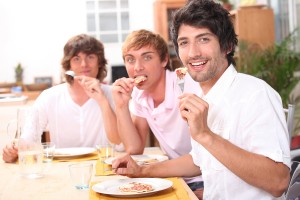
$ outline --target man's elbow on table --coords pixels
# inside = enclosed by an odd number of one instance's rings
[[[131,155],[136,155],[143,154],[144,149],[143,147],[135,146],[125,146],[126,152]]]

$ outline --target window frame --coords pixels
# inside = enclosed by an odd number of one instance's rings
[[[86,29],[88,34],[100,40],[104,43],[111,44],[122,44],[125,39],[124,35],[126,36],[130,31],[130,25],[129,4],[129,0],[86,0],[86,15],[87,25]],[[117,18],[116,24],[117,22],[116,30],[100,30],[100,14],[104,14],[107,13],[112,13],[116,14]],[[116,2],[116,7],[114,8],[102,8],[104,9],[99,8],[99,2],[103,2],[106,1]],[[89,16],[90,14],[94,14],[94,23],[95,31],[92,31],[88,30],[89,22]],[[128,19],[127,18],[128,23],[127,28],[129,29],[123,29],[122,26],[122,22],[125,20],[122,20],[122,15],[123,13],[127,13]],[[111,37],[112,33],[116,35],[116,41],[111,42],[104,39],[103,36],[110,35]],[[94,8],[92,9],[88,9],[88,5],[87,7],[88,2],[94,2]],[[127,8],[121,8],[121,1],[127,1]]]

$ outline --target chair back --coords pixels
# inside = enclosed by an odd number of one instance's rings
[[[287,128],[289,133],[290,143],[291,145],[292,134],[293,136],[294,122],[295,107],[296,106],[292,104],[288,104],[288,108],[284,108],[284,112],[286,113],[287,123]]]
[[[291,169],[290,174],[291,178],[288,189],[285,195],[286,198],[284,199],[289,200],[291,200],[300,199],[300,162],[294,161],[292,161]]]

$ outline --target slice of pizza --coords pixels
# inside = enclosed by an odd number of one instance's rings
[[[147,77],[143,75],[135,77],[134,82],[137,84],[139,84],[144,81],[147,80]]]
[[[152,191],[154,190],[153,186],[149,184],[137,182],[131,182],[126,184],[125,184],[119,187],[119,189],[121,192],[128,193],[143,193],[147,192]]]
[[[177,75],[177,76],[179,79],[183,79],[185,76],[187,72],[187,68],[185,67],[180,67],[175,70],[175,71]]]

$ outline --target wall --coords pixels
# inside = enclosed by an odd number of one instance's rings
[[[51,0],[47,1],[33,0],[1,0],[0,3],[0,53],[1,57],[0,62],[0,82],[15,82],[14,72],[14,68],[19,62],[25,67],[24,76],[24,83],[34,83],[34,77],[47,76],[52,76],[55,84],[61,82],[61,68],[60,61],[63,55],[63,46],[70,37],[74,35],[86,32],[85,0]],[[153,30],[153,21],[152,4],[154,0],[129,0],[130,14],[130,26],[132,30],[143,28]],[[105,45],[107,58],[110,66],[124,64],[121,55],[121,44]]]

